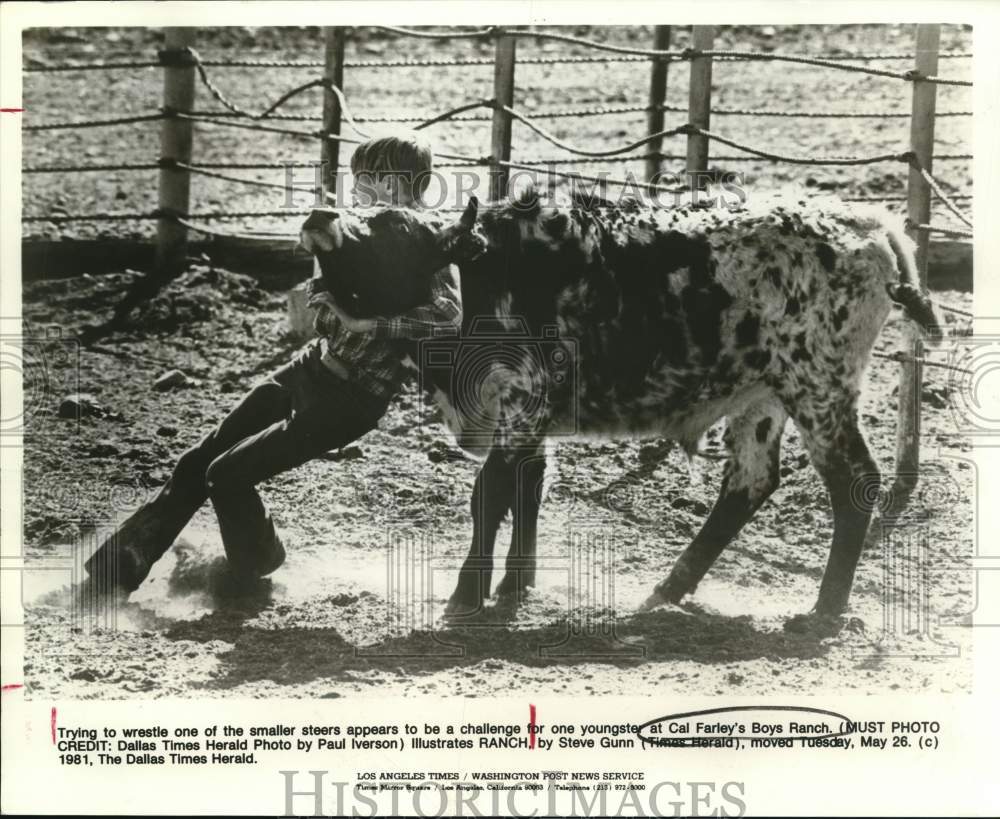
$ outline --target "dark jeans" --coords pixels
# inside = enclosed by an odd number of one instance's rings
[[[339,377],[320,363],[321,348],[316,340],[299,351],[293,360],[253,387],[215,429],[181,456],[170,478],[153,499],[138,509],[103,543],[85,565],[93,579],[133,592],[207,498],[211,500],[216,512],[228,561],[236,572],[262,576],[276,569],[284,559],[284,551],[255,485],[353,441],[375,427],[389,400],[377,398],[352,382]]]

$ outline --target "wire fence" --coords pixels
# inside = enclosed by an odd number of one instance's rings
[[[910,150],[862,156],[789,155],[748,144],[686,122],[618,146],[601,149],[588,148],[559,139],[538,120],[606,116],[655,111],[685,113],[688,109],[673,105],[578,106],[526,111],[488,99],[470,101],[429,118],[418,115],[354,116],[343,92],[326,78],[313,79],[296,86],[260,112],[249,111],[232,102],[209,73],[209,68],[269,68],[314,69],[325,65],[315,60],[204,59],[192,48],[158,51],[157,60],[26,66],[25,72],[36,73],[188,66],[196,68],[201,83],[224,110],[186,112],[167,109],[128,116],[25,124],[25,132],[102,128],[179,118],[213,127],[249,130],[295,138],[355,144],[368,136],[364,123],[405,122],[417,130],[441,124],[492,121],[499,110],[569,156],[500,159],[488,154],[438,153],[442,167],[498,167],[544,173],[548,177],[634,187],[651,191],[675,192],[679,189],[638,180],[631,176],[587,175],[559,169],[555,166],[684,159],[684,155],[634,151],[671,137],[697,135],[740,152],[713,156],[713,162],[765,161],[806,166],[860,166],[884,163],[906,163],[920,174],[954,218],[969,229],[973,222],[955,203],[972,197],[957,191],[946,191]],[[852,63],[913,59],[910,53],[837,54],[818,56],[759,51],[634,48],[548,31],[490,27],[468,31],[428,31],[387,26],[377,27],[396,36],[437,40],[492,40],[501,36],[557,42],[600,52],[603,59],[682,61],[703,57],[731,61],[773,61],[793,63],[905,81],[967,86],[972,82],[858,65]],[[315,166],[306,162],[191,163],[161,158],[154,162],[25,166],[26,174],[153,171],[168,168],[239,185],[279,190],[315,192],[315,187],[273,182],[223,173],[227,170],[268,170]],[[343,118],[355,135],[273,125],[263,121],[308,122],[320,119],[312,115],[283,113],[278,109],[299,95],[317,87],[335,95]],[[717,108],[711,114],[720,116],[825,119],[903,119],[911,114],[889,111],[836,111]],[[163,212],[123,214],[106,213],[27,215],[23,222],[60,222],[163,218]],[[494,65],[494,59],[345,61],[345,66],[377,68],[467,64]],[[911,228],[962,239],[971,231],[930,223],[911,223]],[[851,201],[903,201],[902,195],[844,197]],[[971,153],[939,153],[933,158],[942,161],[969,161]],[[938,57],[951,60],[971,58],[970,52],[945,52]],[[230,217],[222,212],[213,214],[187,213],[186,219]],[[240,218],[250,215],[289,215],[292,211],[285,209],[279,212],[240,212]],[[942,111],[935,116],[967,117],[971,110]],[[563,55],[535,60],[581,59],[581,55]],[[532,64],[531,57],[518,59],[518,64]]]

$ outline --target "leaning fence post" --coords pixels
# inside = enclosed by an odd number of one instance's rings
[[[712,56],[694,56],[690,62],[690,78],[688,124],[707,131],[710,124],[712,66]],[[689,174],[703,173],[708,170],[709,140],[700,134],[689,134],[687,138],[687,162],[686,167]],[[697,51],[711,51],[714,44],[714,26],[692,26],[692,48]],[[698,179],[698,188],[703,187],[705,179]]]
[[[932,167],[936,102],[936,83],[922,82],[919,77],[937,75],[940,26],[935,24],[921,24],[916,27],[916,52],[915,69],[918,75],[913,81],[910,147],[920,165],[930,173]],[[900,367],[899,398],[894,495],[903,496],[916,486],[919,474],[922,368],[919,362],[901,362]],[[911,167],[908,174],[907,215],[912,224],[929,223],[931,194],[929,186],[918,171]],[[909,232],[916,242],[916,264],[922,287],[926,285],[927,255],[929,240],[929,232],[910,228]],[[909,324],[906,329],[914,359],[922,358],[922,346],[917,329]]]
[[[649,108],[647,116],[647,134],[652,135],[663,131],[665,118],[663,108],[666,101],[669,60],[664,57],[654,57],[652,61],[649,98]],[[662,136],[647,144],[648,154],[646,160],[646,181],[653,182],[663,169],[662,148]],[[670,41],[670,26],[666,25],[655,26],[653,49],[658,50],[668,50]]]
[[[511,160],[512,117],[506,112],[502,110],[503,106],[513,107],[516,40],[515,36],[504,33],[501,29],[496,39],[494,71],[494,95],[495,105],[492,122],[490,187],[490,200],[497,201],[506,196],[509,177],[509,168],[501,163]]]
[[[192,122],[187,119],[169,116],[173,112],[189,113],[193,110],[195,90],[195,70],[193,60],[183,54],[183,50],[194,46],[196,29],[192,27],[170,27],[165,30],[163,108],[166,115],[161,124],[160,150],[161,162],[158,197],[159,208],[166,215],[158,220],[155,265],[156,276],[161,280],[179,273],[185,262],[187,229],[170,218],[169,214],[188,215],[190,202],[190,173],[172,163],[190,164],[192,152]]]
[[[342,26],[324,27],[325,51],[325,78],[338,88],[343,90],[346,31]],[[325,198],[322,194],[333,192],[337,205],[341,205],[337,186],[340,145],[339,140],[332,140],[324,137],[321,142],[322,192],[320,197],[325,203]],[[327,89],[324,94],[323,109],[323,135],[340,134],[341,126],[341,106],[338,97]]]

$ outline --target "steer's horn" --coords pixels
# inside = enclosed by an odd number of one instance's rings
[[[470,196],[469,202],[459,221],[460,226],[467,231],[472,229],[476,221],[478,213],[478,199],[474,196]]]
[[[478,213],[478,199],[471,195],[469,203],[460,218],[446,227],[440,235],[439,246],[444,253],[452,256],[451,261],[459,261],[475,258],[485,250],[485,241],[481,237],[477,238],[474,229]]]

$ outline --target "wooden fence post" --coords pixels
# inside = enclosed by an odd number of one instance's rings
[[[669,59],[653,57],[651,69],[649,100],[649,110],[647,116],[647,134],[650,135],[664,131],[665,116],[661,106],[666,102]],[[652,182],[663,169],[662,151],[662,137],[647,143],[649,155],[646,160],[646,181]],[[653,48],[657,50],[665,50],[669,48],[670,38],[670,26],[666,25],[655,26]]]
[[[516,54],[516,38],[501,31],[496,38],[494,73],[494,92],[495,106],[492,122],[490,187],[490,199],[495,202],[506,196],[509,177],[509,168],[499,163],[509,161],[511,156],[512,119],[509,114],[501,110],[501,106],[513,107],[514,85],[514,74]]]
[[[157,244],[155,258],[155,272],[157,279],[162,281],[175,275],[183,269],[186,255],[187,229],[169,218],[159,218],[157,229]],[[168,111],[189,112],[193,111],[195,90],[195,66],[179,58],[164,68],[163,108]],[[161,210],[185,215],[189,214],[190,194],[190,172],[174,167],[161,167],[159,174],[158,204]],[[161,123],[160,154],[162,160],[191,163],[193,123],[189,120],[167,116]],[[194,46],[196,29],[192,27],[170,27],[165,30],[165,51],[170,52]]]
[[[343,90],[346,34],[345,28],[341,26],[324,27],[325,51],[325,78],[331,81],[333,85]],[[322,184],[322,193],[331,192],[335,195],[337,206],[343,205],[339,196],[341,192],[337,188],[340,141],[323,138],[321,142]],[[341,129],[341,106],[338,97],[327,89],[324,93],[323,110],[323,134],[339,134]]]
[[[316,206],[324,206],[328,203],[327,194],[332,192],[336,206],[343,206],[342,178],[338,171],[340,148],[340,141],[323,138],[321,142],[321,172],[317,180]],[[289,291],[287,299],[287,317],[289,331],[298,339],[307,339],[315,334],[313,323],[315,311],[307,306],[306,284],[302,283]],[[324,53],[325,71],[323,76],[343,91],[344,63],[346,32],[343,26],[323,27],[325,48]],[[325,89],[323,100],[323,134],[340,134],[342,117],[341,105],[337,95]],[[318,260],[313,259],[313,277],[321,275]]]
[[[710,126],[712,67],[712,56],[695,57],[691,60],[690,71],[689,104],[688,123],[704,130],[708,130]],[[687,159],[686,168],[689,174],[708,171],[709,140],[699,134],[689,134],[687,138]],[[692,26],[692,48],[703,51],[712,50],[714,43],[714,26]],[[705,183],[701,181],[699,188]]]
[[[904,497],[917,485],[920,465],[920,432],[922,377],[922,366],[916,362],[901,362],[900,370],[895,483],[893,489],[894,499]],[[913,80],[910,147],[922,167],[931,173],[933,152],[937,84]],[[922,76],[933,76],[937,74],[940,26],[935,24],[921,24],[916,26],[916,51],[915,70]],[[907,214],[912,223],[925,224],[930,221],[931,192],[928,184],[915,169],[910,168],[908,178]],[[916,263],[922,286],[926,284],[929,232],[911,229],[910,233],[916,241]],[[905,329],[914,358],[923,356],[919,332],[911,324]]]

